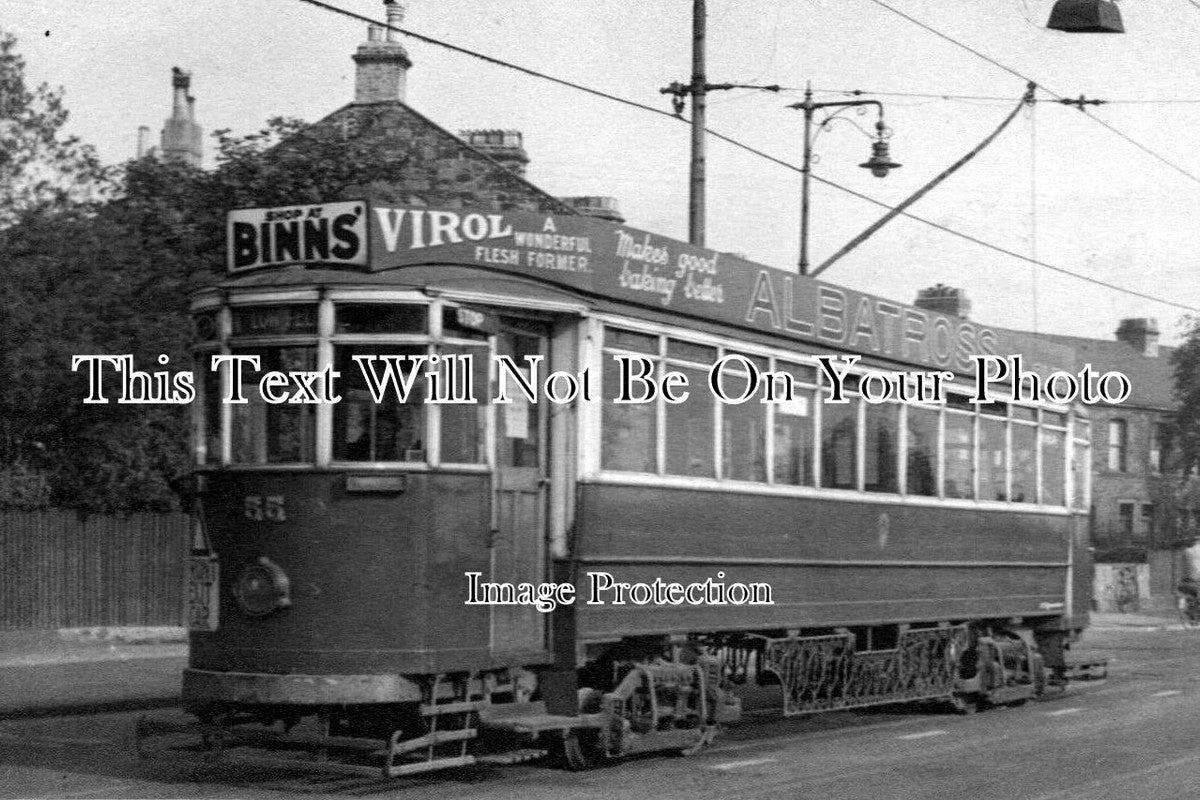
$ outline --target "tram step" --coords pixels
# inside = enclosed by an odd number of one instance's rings
[[[401,754],[427,747],[455,741],[460,741],[474,738],[479,734],[475,728],[464,728],[466,729],[438,731],[411,739],[394,743],[394,754]]]
[[[479,705],[479,701],[459,701],[457,702],[435,704],[422,704],[420,707],[420,713],[425,716],[471,712],[475,711]]]
[[[545,757],[549,751],[542,749],[524,748],[506,752],[477,756],[477,763],[501,765],[508,765],[525,762]]]
[[[547,713],[544,701],[504,704],[479,707],[479,726],[484,729],[531,735],[547,731],[558,731],[593,726],[585,718],[577,716],[556,715]]]
[[[513,733],[531,735],[549,731],[559,731],[580,728],[597,727],[583,717],[573,717],[558,715],[544,714],[542,715],[528,715],[507,719],[495,719],[480,723],[482,729],[496,731],[504,731]]]
[[[466,766],[476,763],[476,757],[469,755],[460,756],[413,762],[395,765],[386,768],[385,771],[388,777],[396,777],[462,766]]]

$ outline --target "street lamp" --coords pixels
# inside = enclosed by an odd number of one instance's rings
[[[870,170],[875,177],[885,178],[892,169],[899,168],[901,164],[891,161],[887,139],[891,134],[884,123],[882,103],[871,100],[837,101],[813,103],[811,85],[806,88],[804,101],[790,105],[789,108],[804,110],[804,147],[802,169],[802,195],[799,269],[799,275],[807,275],[809,266],[808,255],[808,233],[810,176],[813,145],[816,135],[826,128],[844,110],[855,107],[874,106],[878,111],[875,140],[872,144],[872,154],[868,160],[858,166]],[[837,109],[824,117],[817,125],[817,130],[813,132],[813,115],[817,109]]]
[[[1117,5],[1109,0],[1058,0],[1053,8],[1046,28],[1071,33],[1124,33],[1123,22]]]

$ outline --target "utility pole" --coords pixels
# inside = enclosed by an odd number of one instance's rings
[[[763,86],[739,84],[709,84],[705,80],[706,0],[693,0],[692,73],[690,83],[673,82],[659,92],[672,95],[675,115],[682,115],[686,97],[690,95],[692,102],[689,183],[689,243],[698,246],[705,246],[705,178],[706,170],[705,147],[705,125],[706,96],[709,91],[738,88],[755,89],[777,92],[782,88],[778,85]]]
[[[689,243],[703,248],[705,242],[705,118],[707,89],[705,69],[706,0],[693,0],[692,74],[691,87],[692,102],[690,167],[689,174]]]

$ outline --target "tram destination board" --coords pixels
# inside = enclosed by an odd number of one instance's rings
[[[380,271],[415,265],[462,265],[522,276],[587,294],[803,340],[826,346],[968,374],[974,369],[971,356],[1022,353],[1026,367],[1042,373],[1075,366],[1070,349],[1022,334],[899,303],[755,263],[739,257],[591,217],[374,205],[356,201],[274,209],[246,209],[230,212],[230,272],[298,263]],[[323,230],[328,231],[329,241],[308,240]],[[332,220],[324,229],[314,221]]]

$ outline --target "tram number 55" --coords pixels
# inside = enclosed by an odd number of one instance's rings
[[[258,522],[264,521],[279,522],[287,521],[284,502],[284,497],[279,495],[248,495],[244,497],[243,508],[243,514],[246,519]]]

